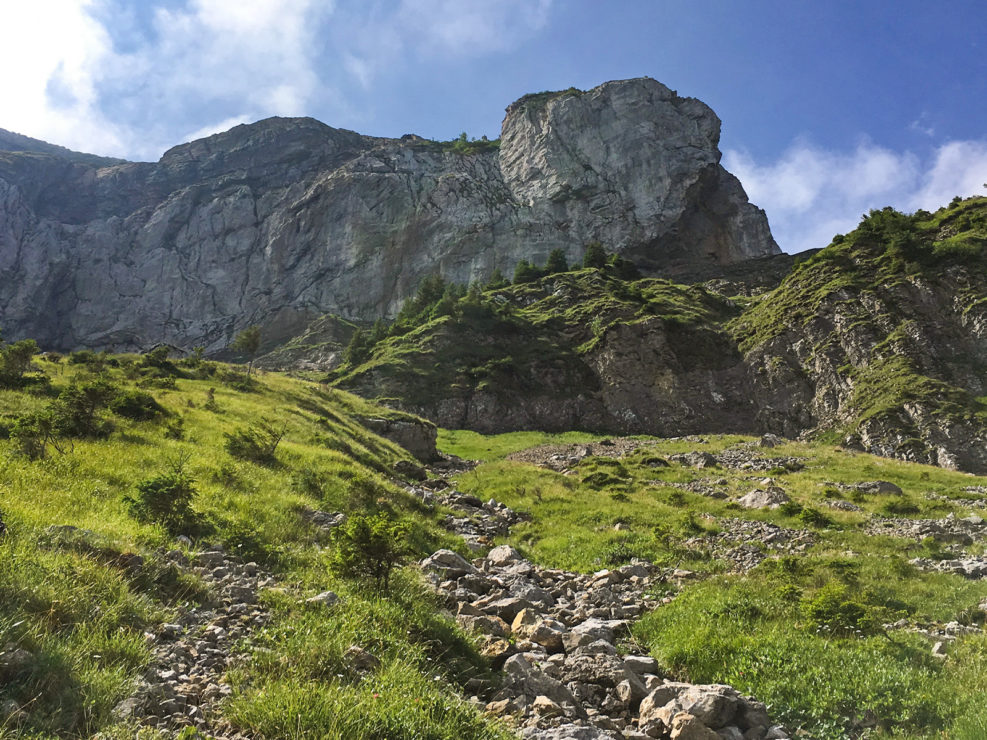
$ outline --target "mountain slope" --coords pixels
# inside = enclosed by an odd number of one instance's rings
[[[971,198],[931,214],[921,212],[908,216],[888,210],[873,212],[857,229],[796,268],[782,285],[744,313],[732,326],[754,379],[765,425],[790,434],[809,427],[839,431],[849,436],[847,442],[884,455],[966,469],[987,470],[987,367],[987,198]]]
[[[509,106],[499,142],[432,142],[413,136],[383,140],[329,127],[310,119],[269,119],[171,149],[158,162],[93,165],[46,155],[0,152],[0,280],[13,288],[0,296],[0,317],[9,336],[36,338],[44,347],[139,349],[162,343],[219,351],[246,325],[262,324],[270,341],[286,339],[326,312],[351,321],[392,315],[425,276],[437,271],[453,281],[485,280],[498,268],[509,273],[521,259],[542,261],[556,248],[573,260],[594,239],[655,272],[722,264],[778,252],[763,212],[749,204],[739,182],[719,165],[719,118],[700,101],[682,97],[652,79],[606,83],[592,90],[529,96]]]
[[[97,167],[121,164],[124,160],[73,151],[64,147],[52,144],[0,128],[0,151],[17,152],[29,152],[53,156],[58,158],[93,166]]]
[[[65,359],[50,355],[36,361],[36,371],[23,376],[23,388],[1,388],[0,447],[5,479],[0,490],[0,738],[174,737],[188,725],[211,737],[375,737],[383,725],[394,738],[508,737],[460,697],[464,682],[486,672],[486,663],[412,572],[397,572],[385,594],[369,582],[328,567],[338,541],[330,532],[344,522],[378,515],[397,525],[395,546],[406,560],[463,543],[440,528],[441,516],[410,494],[396,470],[418,469],[408,452],[365,428],[365,420],[384,419],[396,424],[430,426],[341,392],[271,374],[246,380],[240,370],[208,362],[171,362],[161,355],[106,357],[89,353]],[[375,662],[372,676],[351,660],[354,653]],[[62,423],[80,413],[88,424],[70,429]],[[40,435],[45,418],[56,420],[54,436]],[[283,708],[303,698],[304,708],[286,713]]]
[[[987,413],[982,398],[987,392],[987,282],[984,271],[987,230],[987,199],[975,198],[956,202],[934,214],[901,215],[889,210],[871,213],[856,231],[796,265],[778,287],[754,297],[721,297],[722,282],[688,287],[653,279],[627,282],[606,271],[585,270],[548,276],[540,281],[487,292],[480,301],[494,321],[476,319],[468,305],[422,315],[423,324],[412,332],[384,340],[368,360],[336,369],[335,382],[371,397],[391,399],[446,426],[492,431],[578,428],[617,433],[689,434],[720,431],[824,434],[882,455],[979,471],[987,470]]]

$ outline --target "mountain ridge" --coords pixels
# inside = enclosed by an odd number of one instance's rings
[[[283,340],[325,312],[363,321],[394,314],[425,276],[436,271],[455,281],[485,280],[496,268],[509,272],[520,259],[543,260],[555,248],[575,259],[587,242],[597,240],[652,270],[728,263],[778,251],[762,211],[749,204],[738,181],[719,165],[719,118],[700,101],[680,97],[657,81],[644,78],[605,84],[577,95],[567,91],[543,101],[536,116],[523,106],[508,110],[500,145],[367,137],[306,119],[270,119],[175,147],[155,163],[121,163],[98,168],[54,157],[0,152],[0,278],[17,288],[0,299],[0,320],[10,336],[30,336],[52,348],[143,349],[161,342],[220,351],[240,329],[252,324],[271,325]]]

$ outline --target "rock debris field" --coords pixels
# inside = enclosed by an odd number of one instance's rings
[[[695,685],[668,680],[654,659],[642,653],[629,637],[631,622],[663,601],[648,594],[666,584],[676,584],[693,576],[687,571],[660,568],[639,560],[616,569],[583,574],[535,566],[510,546],[501,545],[471,562],[451,550],[440,550],[421,563],[424,573],[462,627],[483,634],[483,652],[502,673],[502,681],[470,698],[491,714],[512,719],[527,740],[596,740],[623,738],[653,738],[731,740],[790,737],[782,726],[772,723],[764,705],[724,685]],[[463,510],[468,516],[447,521],[475,547],[481,530],[502,535],[520,515],[493,500],[483,503],[452,491],[438,495],[439,502]],[[434,500],[436,494],[418,491],[425,500]]]
[[[182,609],[177,622],[163,624],[145,636],[153,651],[152,662],[131,696],[116,706],[115,713],[120,720],[132,719],[143,725],[170,731],[192,726],[217,740],[243,740],[247,737],[235,731],[222,717],[217,704],[232,692],[223,675],[243,655],[233,650],[237,643],[268,622],[268,613],[256,603],[258,590],[275,585],[273,577],[254,563],[244,563],[218,546],[199,552],[191,561],[179,550],[168,552],[165,557],[180,569],[195,573],[208,585],[215,596],[210,606]]]

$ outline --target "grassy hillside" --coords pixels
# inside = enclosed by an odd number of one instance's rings
[[[613,338],[620,350],[628,341],[617,337],[623,330],[661,335],[665,348],[662,360],[675,368],[673,373],[721,371],[740,360],[722,324],[738,312],[733,304],[698,287],[678,285],[661,279],[625,280],[614,270],[589,268],[559,273],[506,287],[456,292],[456,285],[419,298],[391,326],[371,334],[361,352],[348,354],[347,361],[330,374],[331,383],[368,397],[390,400],[446,426],[468,426],[464,416],[477,412],[489,429],[517,428],[563,430],[569,427],[613,429],[622,416],[603,402],[612,375],[621,373],[620,363],[601,363],[599,357]],[[506,410],[506,414],[475,411],[488,403]],[[555,413],[568,403],[580,407],[571,413]]]
[[[259,593],[270,620],[252,633],[246,660],[231,675],[232,693],[223,710],[233,729],[269,737],[411,738],[502,737],[502,732],[485,721],[461,699],[457,685],[487,670],[471,644],[437,608],[415,575],[398,573],[386,595],[364,582],[333,574],[329,536],[310,521],[310,512],[380,513],[405,528],[406,557],[420,557],[440,546],[462,547],[435,524],[441,513],[428,512],[399,485],[392,464],[411,458],[404,450],[360,427],[355,417],[396,415],[351,395],[269,373],[248,380],[237,371],[214,363],[175,364],[165,358],[83,356],[35,363],[45,374],[27,373],[19,388],[0,391],[2,479],[0,497],[4,533],[0,537],[0,737],[135,737],[135,726],[116,720],[112,711],[140,679],[151,657],[147,635],[217,601],[195,569],[175,569],[175,551],[189,556],[214,543],[271,573],[275,582]],[[46,410],[64,420],[71,388],[91,394],[97,385],[113,388],[108,406],[95,402],[90,435],[56,430],[43,452],[30,459],[21,420]],[[161,408],[140,422],[110,411],[123,392],[147,392]],[[344,655],[351,646],[365,648],[382,662],[370,677],[354,670]],[[174,504],[174,485],[156,498],[152,493],[177,478],[192,495],[189,509]],[[331,588],[341,599],[332,610],[304,599]],[[141,489],[152,492],[144,510],[127,500],[141,500]],[[281,439],[270,456],[271,431]]]
[[[809,738],[977,738],[987,733],[987,714],[981,700],[985,685],[987,583],[952,574],[921,571],[909,561],[917,557],[966,557],[983,555],[987,528],[965,545],[945,534],[904,536],[905,529],[918,521],[982,514],[986,479],[815,444],[788,443],[768,449],[755,446],[752,438],[729,436],[672,440],[639,439],[610,441],[505,435],[487,438],[444,431],[439,444],[453,453],[487,452],[486,462],[457,479],[462,491],[496,498],[532,516],[514,529],[509,541],[537,563],[586,571],[616,567],[637,556],[681,570],[657,595],[668,602],[639,621],[633,634],[676,679],[729,684],[768,703],[772,714]],[[754,488],[781,488],[791,500],[777,509],[745,509],[736,501]],[[947,658],[933,657],[932,647],[953,620],[976,628],[947,644]],[[700,469],[672,455],[704,452]],[[519,443],[551,442],[550,446],[518,453]],[[877,480],[897,485],[880,491],[859,484]]]
[[[344,542],[319,527],[314,512],[382,516],[409,561],[441,547],[466,550],[439,525],[449,511],[425,508],[392,471],[410,455],[360,426],[359,417],[403,416],[340,391],[271,373],[247,378],[236,368],[193,360],[174,362],[159,352],[144,356],[42,358],[15,382],[6,353],[0,371],[8,388],[0,392],[3,468],[0,490],[0,737],[135,737],[139,729],[117,709],[154,666],[161,634],[221,607],[216,590],[225,576],[180,564],[219,544],[235,561],[260,570],[259,603],[224,623],[241,635],[229,649],[242,654],[216,688],[229,696],[215,705],[224,730],[261,737],[414,738],[507,738],[508,731],[462,698],[480,681],[496,680],[471,637],[458,630],[413,568],[397,569],[386,592],[338,565]],[[987,527],[960,520],[987,507],[987,479],[823,446],[790,442],[764,449],[745,436],[607,439],[597,435],[520,433],[487,438],[473,432],[441,430],[438,441],[443,451],[485,461],[457,477],[459,491],[501,501],[530,516],[505,538],[538,564],[587,572],[645,557],[670,569],[655,596],[666,603],[636,623],[633,638],[656,657],[670,676],[697,682],[727,682],[769,704],[772,715],[808,737],[980,737],[987,728],[983,707],[986,585],[951,573],[930,572],[909,561],[983,557]],[[783,492],[791,500],[776,509],[745,509],[737,501],[755,488]],[[380,661],[369,671],[353,661],[357,647]],[[330,589],[340,601],[308,601]],[[943,658],[931,653],[939,639],[947,640]],[[50,435],[38,437],[43,420],[51,419]],[[145,727],[140,737],[169,736]]]

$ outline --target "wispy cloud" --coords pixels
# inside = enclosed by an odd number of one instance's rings
[[[406,0],[373,4],[362,0],[185,0],[178,2],[153,1],[137,10],[126,0],[49,0],[45,3],[10,3],[0,27],[0,65],[10,73],[0,76],[0,98],[9,104],[0,111],[0,126],[87,152],[153,159],[190,132],[194,135],[221,130],[223,125],[274,115],[314,115],[323,117],[355,109],[348,95],[369,88],[389,66],[400,69],[419,58],[464,58],[505,51],[545,26],[551,0]]]
[[[396,23],[406,29],[406,38],[414,44],[418,51],[425,54],[470,56],[511,49],[521,38],[532,35],[544,26],[548,19],[551,0],[475,0],[465,3],[460,0],[403,0],[395,19]]]
[[[91,14],[96,0],[53,0],[47,3],[20,2],[7,4],[3,12],[3,22],[0,26],[0,67],[6,71],[0,78],[0,99],[5,100],[0,126],[35,137],[42,136],[53,142],[76,147],[87,146],[101,152],[119,152],[124,146],[125,132],[106,118],[99,108],[98,82],[101,72],[113,59],[112,45],[109,33]]]
[[[916,132],[931,138],[935,136],[935,128],[931,122],[931,117],[927,111],[924,111],[919,117],[910,123],[908,127],[911,131]]]
[[[360,20],[344,23],[347,49],[344,60],[346,68],[363,86],[368,87],[377,76],[402,59],[447,59],[452,63],[465,58],[510,51],[524,40],[537,34],[549,21],[552,0],[402,0],[393,12],[360,12]]]
[[[835,234],[850,231],[870,209],[891,205],[902,210],[933,209],[945,204],[955,195],[967,196],[985,192],[983,184],[987,178],[987,141],[954,141],[941,145],[926,160],[911,152],[896,152],[865,141],[852,150],[843,152],[825,150],[804,140],[795,141],[776,161],[758,162],[745,151],[729,150],[724,153],[724,166],[741,180],[751,200],[767,212],[773,234],[784,251],[791,252],[825,246]]]

